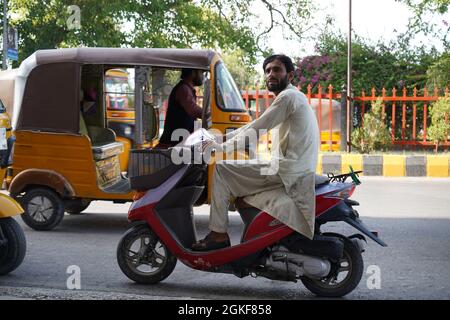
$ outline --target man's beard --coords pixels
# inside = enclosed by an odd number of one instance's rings
[[[288,85],[289,83],[289,79],[287,75],[285,78],[281,80],[276,84],[269,84],[268,80],[266,80],[266,85],[269,91],[274,92],[280,92],[284,90]]]

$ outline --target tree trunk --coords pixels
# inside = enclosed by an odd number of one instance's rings
[[[434,150],[436,154],[438,153],[439,145],[439,141],[437,141],[435,145],[435,150]]]

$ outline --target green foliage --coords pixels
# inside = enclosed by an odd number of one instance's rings
[[[427,86],[431,91],[435,88],[441,89],[441,92],[443,92],[445,88],[449,85],[450,81],[450,52],[446,52],[431,65],[427,71]]]
[[[269,34],[277,32],[279,36],[289,40],[301,40],[310,37],[308,32],[314,24],[313,14],[317,8],[313,0],[207,0],[196,0],[196,2],[218,13],[221,18],[232,26],[244,26],[252,35],[256,46],[257,52],[263,56],[269,55],[273,51],[266,45]],[[242,31],[236,30],[238,37]],[[213,29],[218,27],[214,25]]]
[[[393,88],[400,89],[404,87],[411,89],[415,87],[424,88],[427,81],[427,70],[436,60],[439,55],[435,49],[428,50],[421,48],[407,49],[401,48],[395,43],[385,44],[381,42],[372,45],[367,39],[355,36],[352,47],[353,92],[358,96],[363,89],[369,96],[373,87],[380,91],[383,87],[390,93]],[[325,30],[320,37],[316,49],[318,55],[306,57],[298,60],[297,80],[302,87],[310,83],[314,90],[320,83],[323,87],[332,84],[335,90],[340,90],[347,82],[347,38],[342,34],[334,33],[330,30]]]
[[[67,21],[71,14],[67,8],[75,3],[70,0],[54,0],[50,1],[32,0],[9,0],[9,8],[11,17],[11,24],[15,25],[19,30],[20,43],[19,44],[19,59],[23,60],[37,50],[42,49],[71,47],[84,46],[119,46],[125,42],[125,38],[120,29],[120,24],[117,23],[118,12],[120,4],[119,0],[88,0],[80,1],[78,5],[81,10],[81,30],[74,29],[70,31],[67,25]]]
[[[413,15],[410,19],[408,25],[408,31],[399,37],[408,44],[412,38],[419,33],[434,37],[440,40],[444,46],[448,49],[450,44],[448,37],[450,33],[450,21],[447,20],[450,6],[450,0],[395,0],[405,4],[413,11]],[[443,17],[440,23],[430,23],[429,16],[431,15],[439,15]]]
[[[251,88],[256,83],[258,75],[253,65],[246,61],[246,58],[242,50],[237,50],[230,52],[226,52],[221,55],[228,69],[236,83],[239,89],[245,90],[247,86]]]
[[[444,142],[450,132],[450,122],[448,118],[450,114],[450,97],[440,98],[431,106],[430,110],[431,120],[431,124],[427,132],[427,136],[437,145],[435,150],[437,153],[440,142]]]
[[[208,48],[229,52],[240,51],[246,64],[255,65],[258,55],[265,55],[270,51],[265,44],[266,37],[271,32],[275,31],[274,26],[281,26],[286,29],[286,33],[298,39],[303,38],[313,8],[311,0],[278,0],[274,1],[260,0],[136,0],[9,0],[9,9],[12,24],[19,28],[20,37],[19,52],[19,59],[23,60],[37,50],[46,49],[83,46],[104,47],[167,47],[190,48]],[[72,5],[77,5],[81,10],[81,29],[71,29],[66,24],[72,13],[67,8]],[[264,26],[256,22],[260,15],[272,17],[270,25]],[[254,8],[257,4],[264,10],[256,14]]]
[[[370,153],[374,151],[386,151],[391,145],[391,134],[385,123],[385,115],[382,114],[382,100],[378,100],[372,104],[372,110],[364,115],[364,126],[353,130],[351,137],[352,144],[360,153]]]
[[[238,24],[222,16],[207,5],[200,5],[193,1],[143,1],[148,3],[144,6],[139,2],[130,0],[128,9],[124,16],[135,25],[133,29],[126,34],[131,46],[140,47],[201,47],[228,50],[242,49],[253,64],[256,60],[256,43],[252,32],[245,24]]]

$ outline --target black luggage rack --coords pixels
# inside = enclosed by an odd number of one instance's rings
[[[333,182],[337,182],[344,183],[349,177],[352,178],[353,182],[358,185],[361,183],[359,179],[358,180],[359,174],[360,173],[364,172],[362,171],[353,171],[351,168],[351,172],[343,174],[337,175],[332,174],[334,173],[327,173],[327,177],[331,180],[328,181]]]

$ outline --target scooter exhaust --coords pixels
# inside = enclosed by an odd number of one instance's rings
[[[331,270],[331,263],[327,260],[311,256],[289,252],[288,249],[280,246],[276,250],[272,252],[266,260],[265,266],[267,267],[286,274],[294,274],[298,277],[305,276],[314,279],[320,279],[327,276]]]

